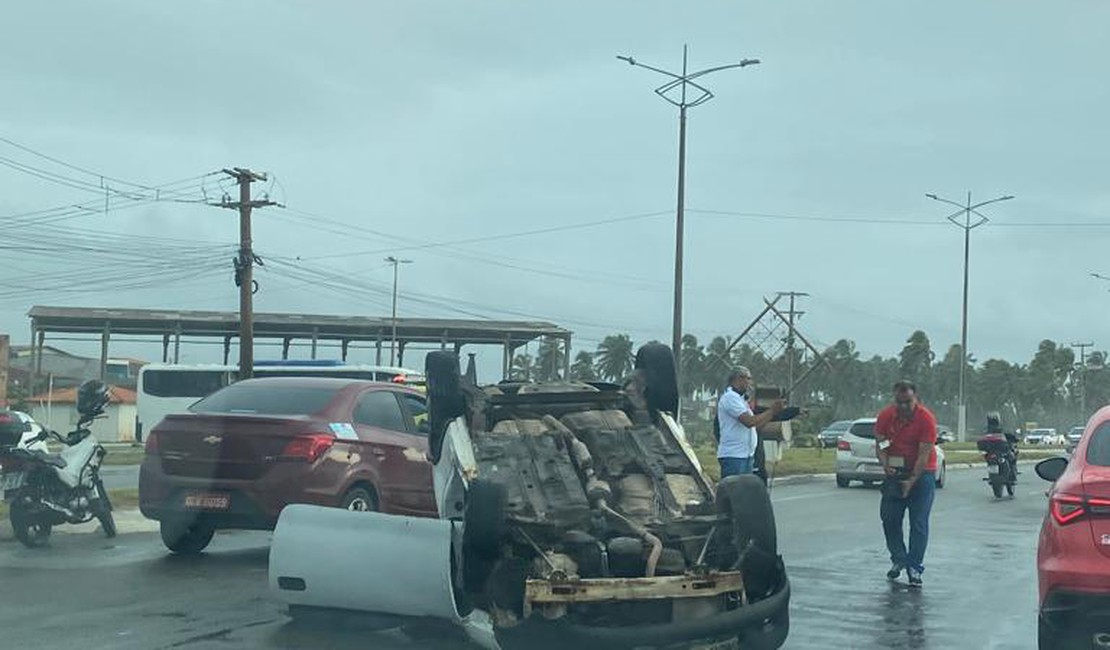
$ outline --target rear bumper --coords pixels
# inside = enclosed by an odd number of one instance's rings
[[[338,504],[338,495],[311,492],[304,489],[311,467],[307,465],[277,465],[260,478],[251,480],[217,479],[166,474],[158,457],[147,457],[141,464],[139,480],[139,505],[141,513],[147,518],[161,521],[169,519],[201,519],[219,529],[243,529],[272,530],[283,508],[291,503],[313,503],[318,505],[333,506]],[[227,510],[216,510],[189,508],[185,507],[185,496],[192,491],[218,492],[230,495],[230,504]]]
[[[1052,590],[1041,605],[1040,616],[1042,623],[1055,637],[1072,634],[1103,633],[1110,632],[1110,588],[1102,592],[1062,589]]]
[[[741,647],[747,649],[773,649],[783,646],[789,631],[789,608],[790,586],[784,575],[782,586],[772,595],[759,602],[704,618],[634,626],[604,627],[585,625],[568,621],[566,617],[555,620],[546,620],[537,612],[516,626],[496,629],[498,644],[505,650],[531,649],[552,650],[570,648],[577,650],[630,650],[634,648],[663,648],[738,638]]]

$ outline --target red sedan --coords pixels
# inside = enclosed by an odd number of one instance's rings
[[[1105,407],[1092,417],[1071,459],[1055,458],[1043,461],[1036,468],[1038,475],[1054,483],[1049,493],[1049,510],[1042,525],[1038,548],[1039,598],[1039,646],[1040,650],[1080,647],[1110,647],[1110,407]]]
[[[149,434],[139,480],[140,508],[145,517],[159,521],[164,544],[175,553],[196,553],[206,548],[217,529],[273,529],[284,505],[301,503],[422,516],[436,516],[431,465],[426,458],[428,424],[424,396],[405,386],[344,379],[285,377],[245,380],[223,388],[193,405],[187,413],[166,416]]]

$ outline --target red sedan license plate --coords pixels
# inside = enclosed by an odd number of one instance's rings
[[[186,508],[210,510],[227,510],[230,506],[230,495],[223,493],[199,492],[191,492],[185,495],[184,505]]]

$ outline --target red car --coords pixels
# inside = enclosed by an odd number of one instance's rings
[[[1042,526],[1038,547],[1039,602],[1039,646],[1040,650],[1080,647],[1110,647],[1110,407],[1105,407],[1092,417],[1071,459],[1055,458],[1043,461],[1036,466],[1038,476],[1054,483],[1049,493],[1049,509]]]
[[[225,387],[191,406],[188,413],[169,415],[150,431],[139,479],[139,498],[142,515],[159,521],[163,542],[174,553],[197,553],[206,548],[217,529],[273,529],[284,505],[301,503],[422,516],[437,516],[432,485],[432,466],[426,458],[428,422],[424,396],[416,390],[401,385],[344,379],[286,377],[245,380]]]

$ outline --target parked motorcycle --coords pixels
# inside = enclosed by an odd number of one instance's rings
[[[10,412],[0,412],[0,492],[9,506],[9,518],[16,538],[29,549],[45,545],[55,525],[66,524],[81,524],[97,518],[107,538],[115,537],[116,531],[111,504],[99,474],[99,468],[107,452],[87,427],[103,413],[109,401],[109,390],[102,382],[92,380],[84,383],[78,388],[77,409],[80,417],[75,430],[64,436],[44,428],[36,438],[43,442],[51,438],[65,445],[60,454],[52,454],[20,444],[24,433],[30,429],[27,423]]]

